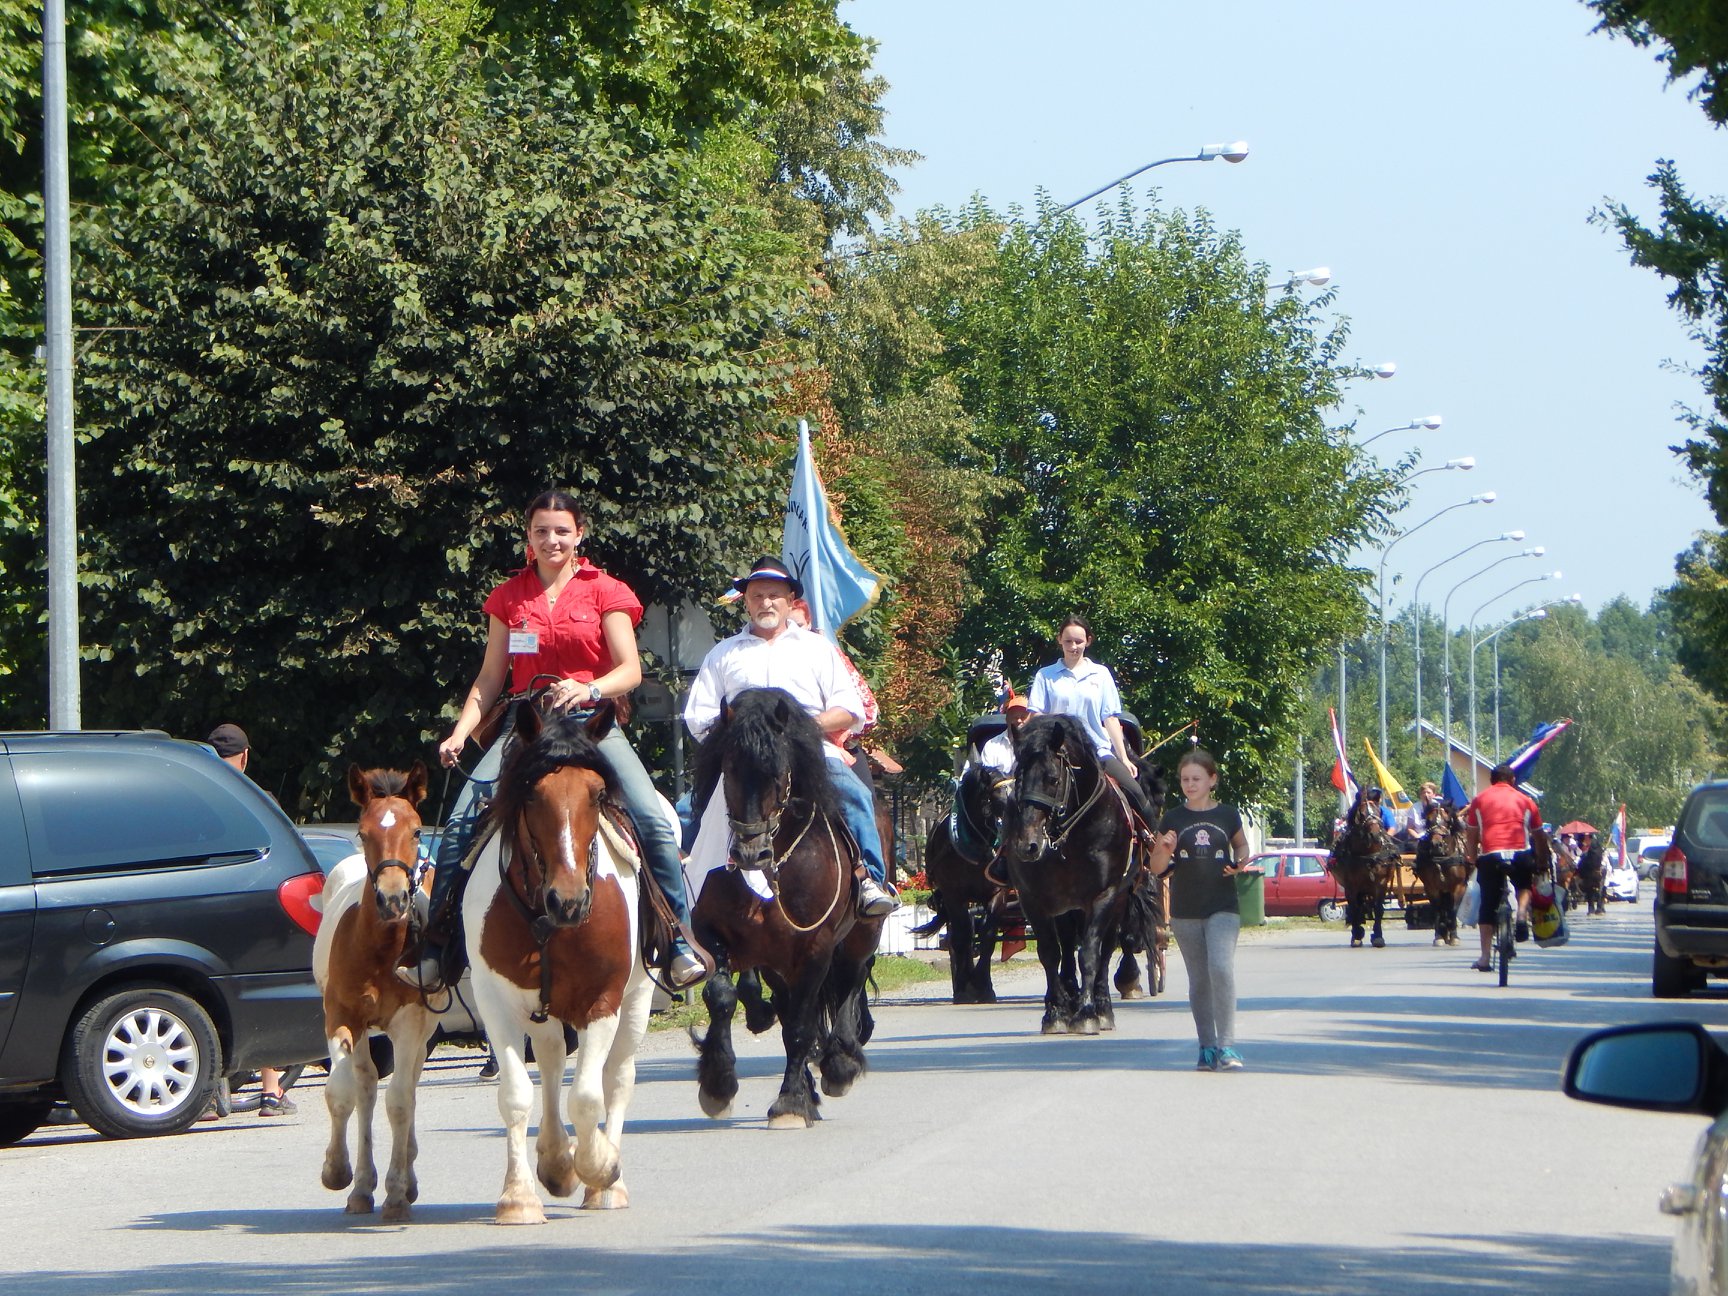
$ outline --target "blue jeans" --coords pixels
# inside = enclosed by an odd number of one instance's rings
[[[868,874],[878,883],[886,881],[880,839],[874,815],[874,807],[870,796],[859,778],[845,762],[836,757],[828,756],[826,762],[830,779],[838,796],[843,820],[859,845]]]

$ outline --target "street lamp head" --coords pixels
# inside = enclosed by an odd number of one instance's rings
[[[1582,603],[1583,599],[1581,593],[1574,593],[1566,598],[1564,601],[1570,604],[1578,605]]]
[[[1474,456],[1465,456],[1447,460],[1443,466],[1448,469],[1455,469],[1469,471],[1477,465]]]
[[[1497,500],[1497,493],[1493,491],[1488,491],[1471,496],[1467,503],[1478,503],[1491,504]]]
[[[1443,418],[1439,415],[1431,415],[1411,420],[1411,427],[1415,429],[1435,430],[1442,426]]]
[[[1371,376],[1378,379],[1389,379],[1395,375],[1397,367],[1395,362],[1385,362],[1372,366],[1368,371]]]
[[[1527,614],[1524,619],[1531,620],[1535,620],[1546,619],[1548,614],[1545,608],[1537,608]]]
[[[1330,281],[1331,273],[1329,267],[1321,266],[1307,269],[1294,271],[1290,273],[1288,284],[1293,285],[1305,282],[1312,286],[1318,287],[1323,286]]]
[[[1520,556],[1541,556],[1545,554],[1545,546],[1534,546],[1523,550]]]
[[[1548,579],[1558,580],[1563,579],[1563,572],[1558,569],[1548,574]]]
[[[1525,538],[1526,532],[1522,530],[1514,530],[1503,532],[1498,538],[1502,540],[1521,541]]]
[[[1236,141],[1231,143],[1204,145],[1197,156],[1204,161],[1220,156],[1229,163],[1241,163],[1249,154],[1249,144],[1245,141]]]

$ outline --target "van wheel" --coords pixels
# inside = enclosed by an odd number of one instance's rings
[[[210,1102],[222,1064],[218,1035],[207,1013],[191,998],[167,989],[133,987],[98,1000],[79,1019],[66,1039],[61,1058],[61,1079],[72,1105],[90,1126],[109,1138],[130,1138],[179,1133],[196,1121]]]
[[[1654,949],[1652,979],[1652,997],[1664,999],[1676,999],[1689,997],[1699,978],[1688,960],[1669,957],[1658,944]]]
[[[53,1105],[53,1101],[44,1099],[5,1103],[0,1105],[0,1147],[10,1146],[22,1140],[46,1122]]]

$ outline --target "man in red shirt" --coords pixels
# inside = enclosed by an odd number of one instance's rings
[[[1503,894],[1505,879],[1510,876],[1517,894],[1516,936],[1520,941],[1528,938],[1527,916],[1534,861],[1533,846],[1542,821],[1540,809],[1530,797],[1517,788],[1515,771],[1508,764],[1499,764],[1491,772],[1491,785],[1472,800],[1465,812],[1465,858],[1475,865],[1481,895],[1478,928],[1481,945],[1481,959],[1471,966],[1482,972],[1492,971],[1490,952],[1496,913]]]

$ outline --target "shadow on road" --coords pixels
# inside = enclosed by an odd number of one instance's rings
[[[454,1296],[511,1288],[660,1293],[670,1289],[725,1293],[987,1290],[1186,1293],[1228,1291],[1240,1296],[1298,1291],[1336,1296],[1439,1296],[1484,1290],[1619,1296],[1654,1290],[1650,1276],[1666,1270],[1663,1243],[1633,1236],[1555,1242],[1539,1235],[1433,1236],[1405,1248],[1348,1251],[1295,1245],[1213,1244],[1097,1233],[988,1227],[790,1228],[740,1236],[696,1249],[678,1249],[672,1240],[651,1252],[610,1251],[599,1245],[604,1217],[556,1218],[546,1228],[519,1235],[527,1245],[495,1245],[429,1255],[378,1254],[307,1265],[180,1265],[130,1269],[124,1279],[130,1296],[173,1296],[193,1292],[329,1291]],[[269,1234],[365,1230],[392,1235],[428,1224],[382,1227],[326,1213],[250,1211],[148,1217],[134,1226],[141,1231],[236,1229]],[[82,1296],[92,1282],[90,1273],[49,1273],[8,1281],[9,1296]],[[430,1224],[472,1221],[476,1213],[450,1207],[421,1213]]]

